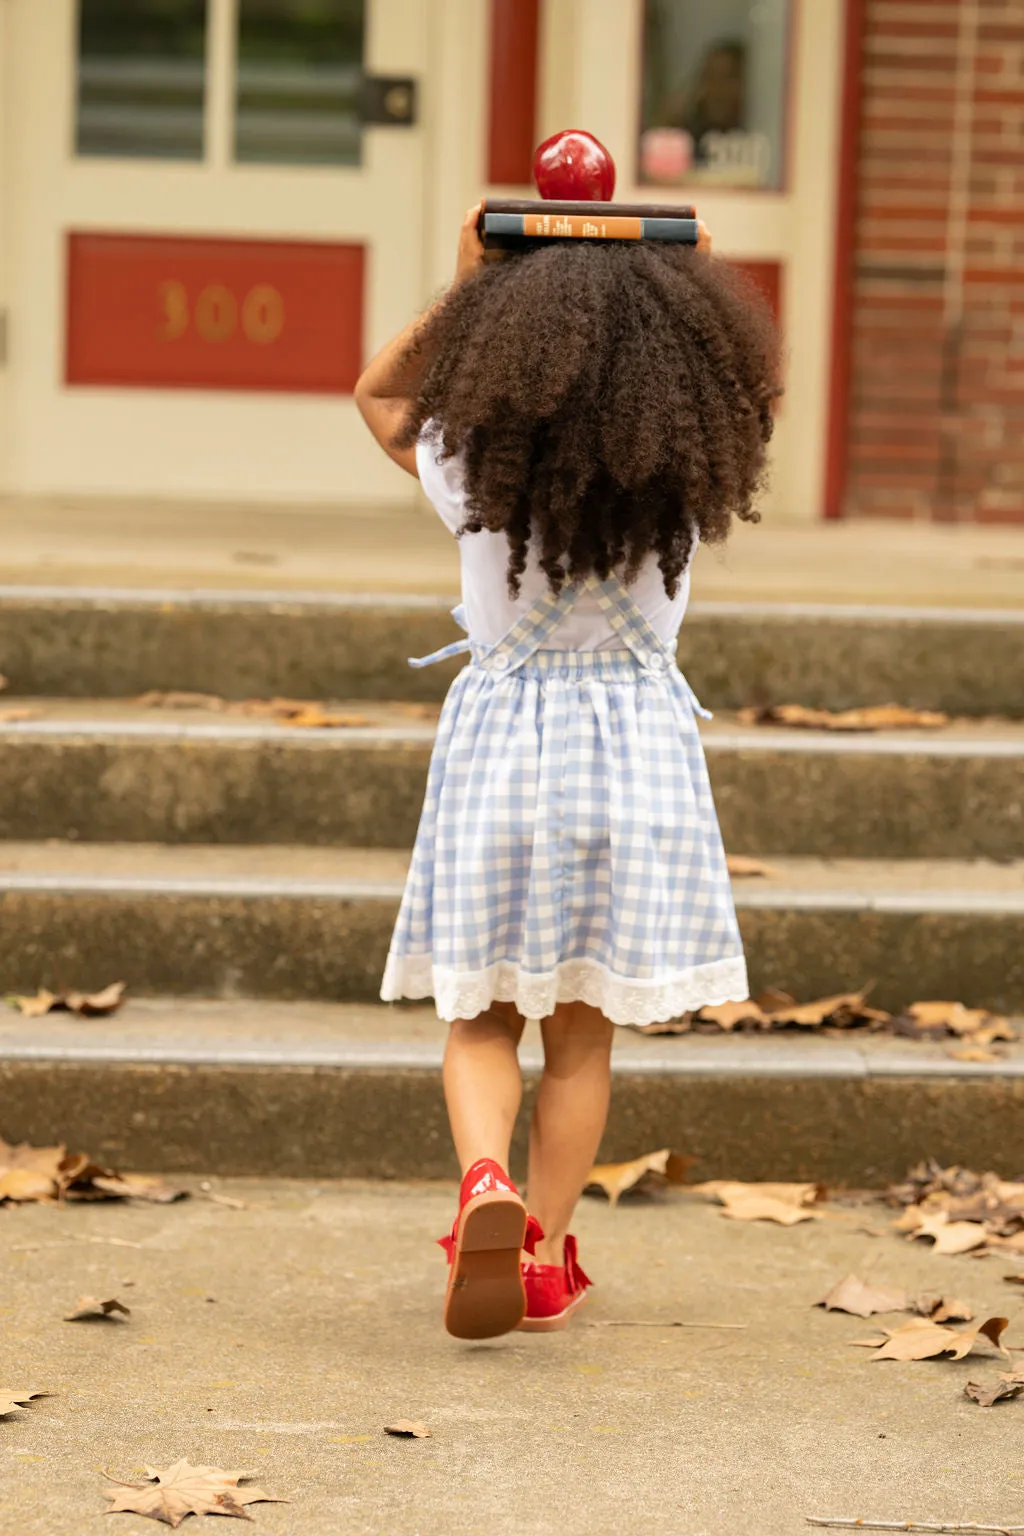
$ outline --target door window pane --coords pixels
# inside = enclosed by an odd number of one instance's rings
[[[785,102],[790,0],[646,0],[640,180],[648,184],[779,189],[784,179]]]
[[[76,143],[79,154],[197,160],[202,158],[205,87],[205,45],[207,0],[80,0],[79,17]]]
[[[361,161],[360,93],[362,77],[365,0],[239,0],[239,13],[235,155],[240,161],[342,165],[358,165]]]

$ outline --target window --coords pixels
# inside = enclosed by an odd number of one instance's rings
[[[646,0],[642,116],[638,176],[646,184],[777,189],[783,185],[785,102],[790,0]]]
[[[205,91],[205,45],[207,0],[80,0],[79,22],[76,146],[80,154],[196,160],[202,159]]]
[[[362,75],[365,0],[239,0],[235,157],[241,161],[346,165],[358,165],[361,160],[360,94]]]

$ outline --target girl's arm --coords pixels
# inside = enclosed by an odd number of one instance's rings
[[[407,472],[418,477],[415,447],[401,449],[394,446],[394,440],[417,390],[423,359],[414,360],[406,355],[430,312],[424,315],[419,316],[382,348],[366,367],[356,384],[354,394],[357,405],[371,432],[386,453]],[[477,271],[484,259],[483,245],[477,230],[480,204],[467,211],[460,233],[455,283],[460,283]]]

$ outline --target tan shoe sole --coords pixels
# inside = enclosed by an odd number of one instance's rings
[[[460,1339],[480,1339],[498,1336],[516,1328],[525,1314],[526,1299],[521,1270],[521,1252],[526,1230],[527,1213],[523,1201],[513,1193],[492,1191],[470,1199],[460,1213],[444,1308],[444,1324],[449,1333]]]

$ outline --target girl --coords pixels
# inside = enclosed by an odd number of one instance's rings
[[[698,540],[721,542],[735,516],[753,521],[778,387],[778,348],[769,318],[735,272],[701,247],[565,240],[485,263],[475,207],[464,218],[453,287],[368,364],[355,395],[368,426],[387,454],[414,476],[459,544],[464,605],[454,613],[469,636],[415,666],[467,649],[471,659],[452,685],[441,715],[421,821],[381,991],[384,1000],[431,997],[450,1028],[442,1077],[463,1183],[451,1236],[445,1326],[462,1339],[563,1326],[590,1282],[580,1268],[569,1221],[599,1147],[608,1105],[614,1026],[652,1022],[749,994],[745,966],[695,714],[704,714],[674,662],[675,641],[688,599],[690,561]],[[545,1061],[530,1132],[527,1210],[506,1169],[522,1089],[516,1050],[526,1017],[540,1019]]]

